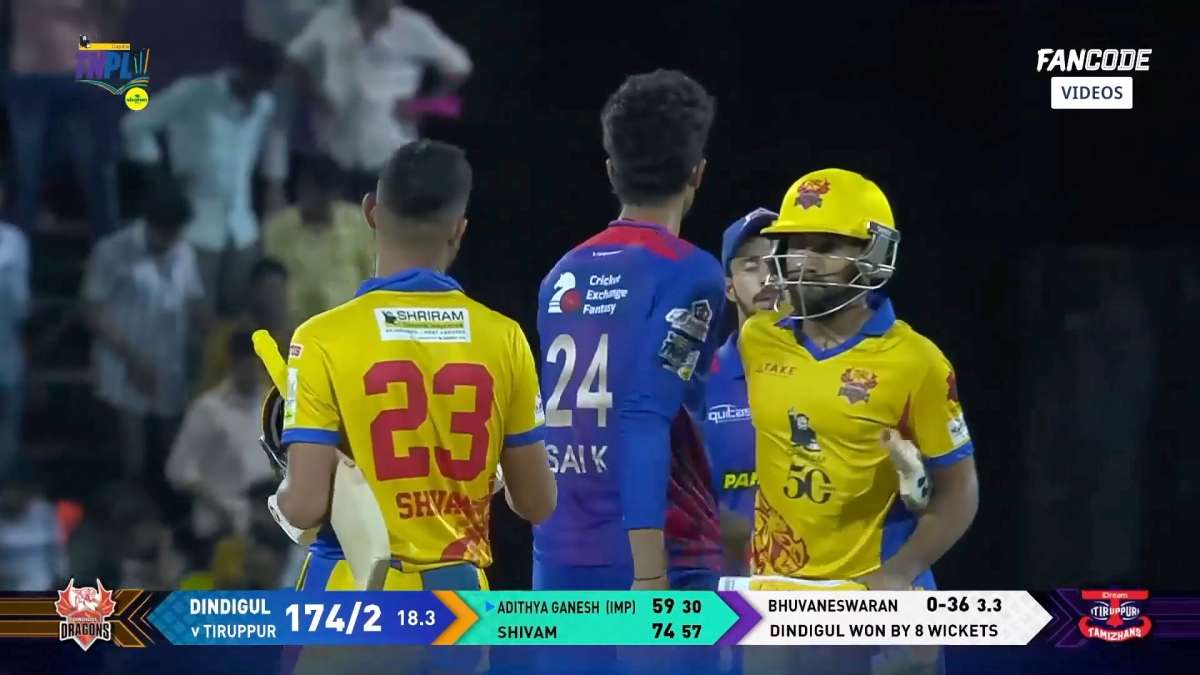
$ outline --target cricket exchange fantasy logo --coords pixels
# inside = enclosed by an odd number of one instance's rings
[[[133,51],[129,43],[94,43],[85,35],[80,35],[77,53],[75,74],[77,81],[99,87],[116,96],[122,97],[131,110],[142,110],[148,103],[147,88],[149,84],[148,69],[150,58],[150,49]]]
[[[97,579],[95,587],[75,587],[73,577],[65,590],[58,591],[59,598],[55,606],[57,613],[62,619],[59,632],[60,641],[74,640],[85,652],[97,640],[111,641],[112,635],[111,623],[107,619],[116,610],[116,604],[112,597],[113,593],[103,587],[102,583]]]
[[[1150,593],[1146,590],[1082,590],[1082,599],[1093,602],[1089,616],[1081,617],[1078,624],[1081,632],[1085,637],[1104,640],[1110,642],[1121,642],[1132,639],[1144,638],[1149,634],[1152,624],[1150,618],[1143,614],[1138,602],[1148,599]]]

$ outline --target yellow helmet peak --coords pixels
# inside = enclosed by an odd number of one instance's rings
[[[786,192],[776,220],[761,232],[765,235],[778,235],[808,233],[824,233],[841,235],[864,240],[872,238],[871,222],[895,230],[893,214],[886,196],[876,184],[858,173],[841,169],[830,168],[811,172],[798,179]]]

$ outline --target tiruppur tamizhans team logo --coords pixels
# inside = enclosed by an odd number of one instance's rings
[[[1082,590],[1082,599],[1093,602],[1088,615],[1079,619],[1079,629],[1085,637],[1104,640],[1110,642],[1121,642],[1132,639],[1144,638],[1149,634],[1152,624],[1150,618],[1144,614],[1137,602],[1147,600],[1150,593],[1146,590]]]
[[[59,632],[60,641],[74,640],[85,652],[97,640],[112,641],[112,627],[107,618],[115,612],[116,604],[112,598],[113,593],[103,587],[102,583],[97,579],[95,587],[75,587],[73,577],[65,590],[58,591],[59,597],[55,607],[58,614],[62,619]]]
[[[97,86],[122,99],[131,110],[139,111],[145,108],[149,100],[147,89],[149,85],[148,68],[150,60],[150,49],[134,51],[129,43],[106,43],[94,42],[86,35],[80,35],[76,57],[75,77],[78,82]]]

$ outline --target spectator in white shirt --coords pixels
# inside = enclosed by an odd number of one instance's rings
[[[209,302],[226,312],[237,311],[249,268],[257,258],[256,246],[260,229],[253,209],[252,178],[257,163],[266,179],[268,210],[283,206],[283,182],[286,177],[286,146],[281,134],[272,131],[274,99],[269,89],[280,66],[280,53],[271,45],[257,41],[246,41],[234,66],[210,74],[184,77],[154,96],[154,102],[143,110],[127,114],[121,124],[128,156],[137,162],[153,164],[162,158],[155,134],[165,131],[172,173],[179,178],[191,202],[194,214],[184,233],[196,252]]]
[[[0,222],[0,479],[4,476],[17,453],[23,404],[24,376],[24,352],[21,327],[29,309],[29,249],[28,240],[20,229],[7,223]],[[0,185],[0,204],[4,199],[4,190]]]
[[[84,318],[93,335],[93,387],[101,413],[96,419],[112,421],[125,477],[136,480],[148,479],[147,488],[159,491],[160,502],[169,507],[172,494],[165,490],[162,467],[188,397],[185,356],[188,334],[206,321],[200,306],[204,294],[192,247],[180,237],[184,226],[191,218],[191,210],[185,197],[174,183],[164,181],[147,192],[143,219],[98,241],[89,258],[83,284]]]
[[[249,332],[236,332],[229,338],[228,347],[232,364],[231,372],[217,385],[200,396],[189,409],[166,466],[166,475],[174,488],[192,496],[192,529],[197,539],[209,542],[228,532],[243,535],[249,533],[252,508],[265,508],[262,503],[250,504],[249,492],[256,483],[273,478],[271,466],[259,448],[257,439],[261,431],[261,405],[264,388],[263,370],[253,348]]]
[[[466,51],[442,32],[428,16],[390,0],[353,0],[320,9],[287,49],[292,71],[318,111],[315,123],[319,150],[333,158],[349,177],[348,185],[356,202],[375,185],[380,168],[395,149],[418,138],[418,130],[407,103],[418,95],[426,67],[436,69],[443,93],[459,87],[473,67]]]

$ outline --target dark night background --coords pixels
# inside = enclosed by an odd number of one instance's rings
[[[935,569],[944,588],[1027,588],[1114,583],[1194,590],[1200,463],[1187,427],[1200,403],[1192,338],[1200,327],[1199,202],[1194,160],[1199,114],[1195,5],[1051,2],[877,3],[852,11],[828,3],[412,1],[471,51],[477,69],[465,89],[466,119],[429,127],[428,134],[465,146],[477,174],[466,247],[453,272],[472,296],[520,320],[533,340],[537,282],[563,252],[604,226],[618,210],[604,174],[598,114],[605,97],[629,74],[664,66],[686,70],[719,99],[706,179],[682,236],[715,252],[725,225],[758,205],[776,208],[789,183],[810,170],[832,166],[858,171],[877,181],[890,197],[904,241],[891,290],[899,315],[938,343],[955,364],[976,446],[982,493],[981,511],[970,533]],[[136,1],[128,41],[155,51],[155,89],[175,76],[221,65],[241,3]],[[1133,111],[1051,111],[1048,73],[1035,72],[1037,48],[1153,48],[1150,73],[1135,73]],[[496,588],[529,588],[529,532],[502,508],[494,526]],[[35,279],[53,277],[55,260],[35,261]]]

